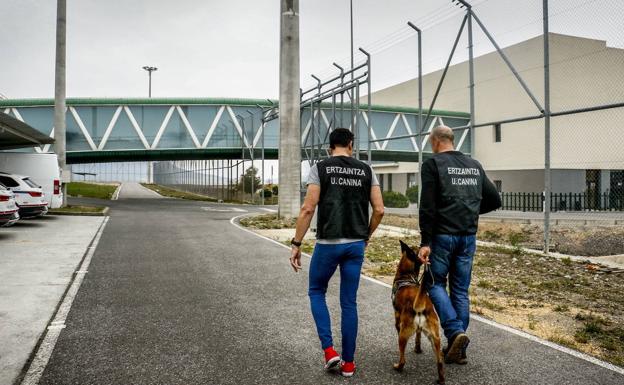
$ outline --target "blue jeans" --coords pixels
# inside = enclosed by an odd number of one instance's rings
[[[469,323],[469,289],[473,259],[476,248],[476,235],[435,235],[431,243],[430,268],[432,274],[426,276],[428,292],[438,314],[447,339],[451,338],[458,333],[467,331]],[[447,291],[447,279],[449,284],[450,297]],[[434,281],[432,286],[431,277]]]
[[[331,245],[327,244],[316,244],[310,265],[308,294],[310,299],[311,309],[321,343],[322,348],[325,349],[333,345],[330,317],[326,302],[326,293],[329,281],[339,265],[340,269],[340,293],[341,317],[342,347],[342,359],[347,362],[352,362],[354,358],[358,326],[357,300],[356,300],[364,254],[365,244],[364,240],[352,243]]]

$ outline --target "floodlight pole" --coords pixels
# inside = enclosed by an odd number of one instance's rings
[[[144,66],[141,68],[148,72],[148,97],[151,98],[152,82],[152,72],[156,71],[159,69],[157,67],[151,66]],[[147,175],[148,183],[153,183],[153,165],[152,161],[148,161],[147,166]]]
[[[301,133],[300,110],[301,97],[300,84],[299,22],[299,0],[280,0],[280,74],[279,97],[279,123],[280,127],[279,150],[279,197],[278,216],[288,218],[296,218],[299,214],[301,198]]]
[[[159,69],[157,67],[149,66],[144,66],[141,68],[148,72],[148,97],[151,98],[152,82],[152,72],[156,71]]]
[[[551,188],[551,129],[550,92],[549,44],[549,21],[548,0],[543,0],[543,27],[544,67],[544,113],[545,135],[545,148],[544,159],[545,163],[544,174],[544,253],[548,254],[550,250],[550,234]]]
[[[62,207],[67,206],[67,184],[71,179],[70,174],[67,169],[66,160],[66,0],[57,0],[56,39],[55,80],[54,128],[54,150],[58,158],[58,165],[61,172],[62,200]]]

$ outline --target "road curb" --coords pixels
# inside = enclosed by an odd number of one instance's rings
[[[93,217],[102,216],[107,216],[110,209],[107,205],[101,212],[48,212],[47,216],[48,215],[63,216],[95,216]]]
[[[119,195],[122,187],[123,185],[123,183],[120,183],[116,190],[114,192],[111,198],[111,200],[118,200]]]

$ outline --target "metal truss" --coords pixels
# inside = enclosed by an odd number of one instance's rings
[[[76,132],[68,136],[68,152],[90,152],[124,150],[203,149],[225,147],[215,144],[225,136],[229,142],[240,142],[227,148],[243,148],[242,157],[262,148],[272,149],[277,148],[278,121],[270,117],[275,114],[277,106],[213,104],[151,104],[138,103],[114,104],[108,103],[85,105],[69,105],[66,110],[68,123],[72,122]],[[373,151],[400,151],[418,153],[422,147],[427,152],[428,133],[436,124],[445,124],[455,128],[460,150],[466,143],[468,114],[432,110],[431,118],[426,121],[426,131],[420,139],[417,135],[418,115],[417,110],[385,108],[376,107],[370,111],[365,108],[352,111],[348,108],[341,112],[324,103],[320,108],[304,109],[302,116],[302,149],[311,148],[311,137],[314,130],[316,148],[326,151],[329,131],[333,128],[332,119],[340,120],[343,112],[345,122],[370,128],[370,141]],[[4,112],[53,137],[54,131],[52,120],[46,117],[53,111],[53,105],[16,105],[4,108]],[[94,126],[93,117],[87,113],[85,108],[98,110],[107,108],[107,118],[99,120],[99,128]],[[188,119],[194,107],[199,107],[211,117],[204,119]],[[162,141],[170,130],[175,130],[176,138],[183,146]],[[236,117],[245,110],[250,114],[252,119],[240,120]],[[50,152],[51,146],[34,147],[36,152]],[[118,143],[123,139],[131,144],[132,148],[120,148]],[[135,107],[143,107],[143,117],[139,116]],[[270,132],[272,136],[265,145],[265,132]],[[38,109],[37,114],[29,114],[29,109]]]

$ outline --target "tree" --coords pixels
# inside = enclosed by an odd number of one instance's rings
[[[242,178],[239,180],[237,188],[238,191],[242,191],[245,193],[251,193],[253,188],[254,190],[261,187],[261,180],[257,175],[258,169],[254,167],[249,167],[245,172]],[[253,180],[253,185],[251,184]]]

